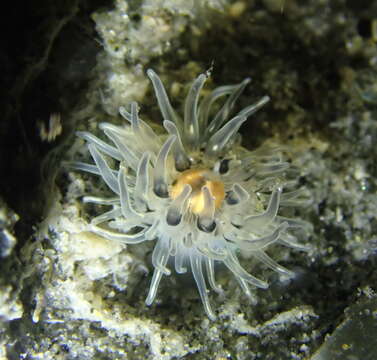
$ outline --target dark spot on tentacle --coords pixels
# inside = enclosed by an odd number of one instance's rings
[[[210,223],[212,224],[207,225],[201,224],[200,219],[198,219],[197,224],[198,229],[201,231],[208,233],[210,233],[214,231],[216,227],[216,222],[214,221]]]

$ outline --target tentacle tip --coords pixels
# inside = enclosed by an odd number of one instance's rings
[[[269,284],[267,282],[261,281],[259,285],[257,286],[262,289],[267,289],[269,288]]]
[[[246,289],[243,289],[243,293],[253,306],[257,305],[258,302],[256,298],[250,290],[249,288],[247,292]]]
[[[210,314],[207,313],[208,316],[211,321],[216,321],[217,318],[215,314],[214,313]]]
[[[148,297],[147,298],[145,301],[145,303],[147,306],[151,306],[153,303],[154,299],[152,299]]]
[[[146,72],[149,78],[156,77],[157,75],[153,69],[149,68]]]
[[[281,271],[281,274],[286,277],[290,279],[294,278],[296,275],[297,274],[293,271],[286,269],[285,269]]]
[[[176,269],[177,273],[179,274],[183,274],[187,273],[187,268],[185,267],[181,267],[183,268]]]
[[[84,231],[95,232],[97,227],[96,226],[96,225],[91,222],[87,224],[86,224],[84,228]]]
[[[105,122],[101,122],[98,124],[98,128],[101,130],[105,130],[106,128],[107,123]],[[119,109],[122,108],[121,106]],[[124,107],[123,109],[125,110]]]
[[[300,247],[299,250],[302,251],[307,252],[311,252],[315,250],[314,246],[310,245],[301,245],[300,243]]]
[[[165,129],[169,132],[169,128],[175,125],[174,124],[172,121],[168,120],[163,120],[163,125]]]
[[[220,296],[224,296],[225,295],[225,291],[220,287],[218,286],[212,289]]]
[[[289,226],[288,222],[284,221],[286,222],[282,222],[279,227],[278,231],[280,232],[278,233],[281,233],[285,231],[289,228]]]
[[[264,104],[270,101],[271,99],[271,97],[267,95],[266,95],[262,97],[261,102],[265,103]]]
[[[205,307],[205,311],[208,317],[211,321],[215,321],[217,318],[215,314],[210,306],[209,302]]]

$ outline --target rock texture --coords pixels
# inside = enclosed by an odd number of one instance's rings
[[[0,357],[6,359],[246,359],[323,359],[335,344],[343,344],[336,356],[358,355],[354,348],[360,345],[360,336],[351,337],[343,329],[362,323],[359,331],[367,334],[375,329],[377,222],[376,167],[377,110],[377,3],[369,1],[323,0],[201,1],[92,1],[91,5],[79,0],[55,4],[42,0],[31,10],[35,17],[18,23],[26,28],[40,17],[46,21],[22,33],[21,45],[27,43],[22,52],[12,43],[6,43],[6,53],[0,60],[8,70],[3,87],[11,89],[4,99],[4,120],[0,125],[2,202],[0,206],[1,253],[0,306]],[[150,66],[160,74],[179,107],[189,81],[199,73],[212,67],[212,75],[207,87],[235,83],[251,75],[252,84],[240,100],[239,108],[268,93],[273,101],[242,129],[245,147],[252,149],[264,142],[284,144],[288,157],[300,171],[302,182],[312,192],[313,204],[300,215],[315,226],[309,241],[315,249],[308,255],[275,247],[273,256],[297,274],[294,279],[284,279],[245,259],[243,266],[272,283],[269,289],[255,291],[255,303],[250,303],[225,269],[218,268],[217,277],[225,292],[224,298],[211,293],[212,304],[217,308],[218,321],[211,322],[206,317],[190,276],[173,276],[163,280],[155,306],[148,308],[144,302],[150,280],[150,248],[149,244],[123,247],[84,231],[85,225],[99,210],[81,202],[82,195],[107,193],[105,187],[98,178],[70,171],[65,162],[88,157],[86,148],[74,135],[75,130],[87,130],[96,133],[100,121],[122,122],[117,108],[134,100],[140,102],[143,118],[158,128],[162,120],[145,73]],[[49,118],[54,113],[60,113],[62,133],[48,143],[40,135],[40,121],[49,132]],[[371,340],[365,346],[364,358],[377,350]],[[361,307],[363,316],[354,315]],[[14,212],[21,217],[16,224]]]

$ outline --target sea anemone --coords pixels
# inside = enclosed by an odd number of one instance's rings
[[[231,118],[230,114],[236,101],[250,80],[246,79],[238,84],[218,87],[199,100],[201,90],[209,74],[205,73],[198,76],[192,84],[185,101],[183,120],[173,109],[161,80],[153,70],[149,69],[147,74],[152,83],[162,116],[166,133],[158,135],[148,124],[139,118],[137,102],[132,103],[128,110],[122,106],[119,113],[128,121],[124,127],[102,122],[99,126],[112,143],[107,143],[88,132],[79,132],[78,136],[86,140],[94,164],[76,162],[74,168],[100,176],[115,195],[111,198],[84,197],[84,201],[111,206],[110,210],[92,219],[88,227],[90,231],[110,240],[128,244],[135,244],[147,241],[154,241],[152,260],[154,271],[146,302],[150,306],[155,298],[162,275],[170,275],[172,266],[180,275],[191,269],[205,310],[210,319],[216,319],[208,297],[207,283],[215,292],[222,292],[215,280],[215,263],[223,263],[234,275],[246,294],[251,297],[249,284],[265,289],[269,284],[248,273],[240,264],[238,255],[253,257],[279,273],[290,276],[291,272],[270,258],[265,251],[269,245],[278,244],[305,251],[307,247],[297,242],[291,230],[300,229],[310,232],[310,225],[303,220],[288,218],[277,214],[282,208],[301,205],[307,202],[305,189],[297,189],[297,174],[283,158],[283,148],[278,146],[263,146],[251,152],[241,146],[238,130],[248,118],[270,100],[266,95]],[[218,102],[225,98],[222,107]]]

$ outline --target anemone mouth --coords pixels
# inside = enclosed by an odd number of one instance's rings
[[[265,249],[272,244],[279,244],[299,250],[308,250],[288,231],[293,228],[301,228],[310,234],[311,226],[302,220],[285,218],[277,214],[281,207],[301,206],[305,201],[304,191],[289,189],[296,185],[295,181],[287,180],[285,176],[291,164],[283,161],[279,148],[260,148],[254,151],[243,149],[240,153],[233,145],[240,126],[270,99],[266,96],[230,117],[233,106],[250,79],[246,79],[238,84],[218,87],[200,100],[200,92],[208,75],[202,73],[193,83],[186,98],[183,119],[174,111],[161,80],[153,70],[148,70],[147,74],[152,82],[168,136],[158,136],[147,123],[139,118],[136,103],[132,103],[130,109],[120,108],[120,114],[129,122],[124,128],[103,122],[99,127],[110,140],[110,144],[87,132],[79,132],[78,136],[86,140],[94,165],[78,162],[71,164],[73,168],[101,176],[108,187],[115,195],[113,199],[86,197],[85,201],[109,206],[113,208],[91,220],[88,229],[107,239],[127,244],[135,244],[145,241],[155,241],[152,257],[154,272],[146,301],[147,305],[152,304],[156,296],[158,287],[163,275],[169,275],[171,271],[167,266],[169,259],[174,259],[174,266],[177,273],[184,273],[190,268],[195,280],[205,310],[210,319],[216,319],[208,298],[207,284],[215,291],[221,291],[215,280],[215,262],[222,262],[233,274],[246,294],[250,297],[249,285],[265,289],[268,284],[248,273],[239,263],[238,253],[251,255],[275,271],[288,276],[293,274],[265,254]],[[219,111],[213,114],[213,104],[222,98],[226,99]],[[109,158],[113,160],[110,166]]]
[[[182,193],[184,187],[188,184],[191,188],[191,194],[188,206],[189,210],[194,214],[199,216],[201,214],[205,211],[206,202],[205,200],[204,187],[207,187],[211,195],[214,199],[214,206],[215,210],[219,209],[221,206],[225,197],[224,183],[213,173],[206,169],[197,169],[193,169],[185,170],[173,181],[170,192],[171,199],[174,200]]]

